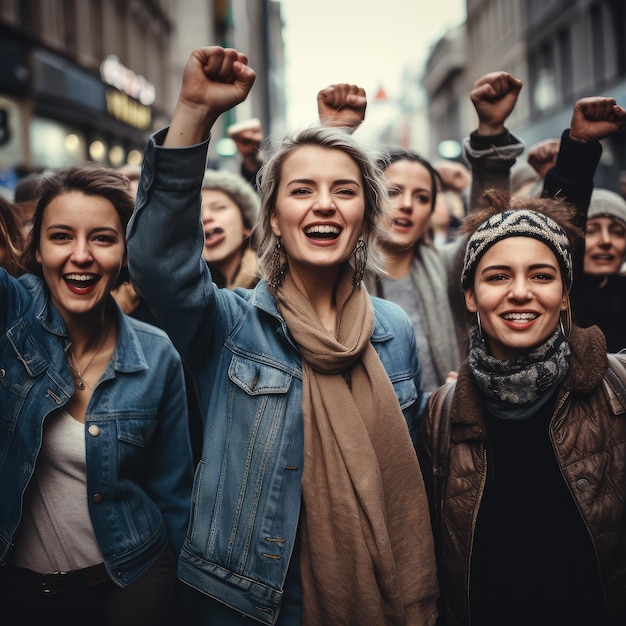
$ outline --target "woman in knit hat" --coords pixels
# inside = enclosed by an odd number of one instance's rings
[[[626,255],[626,200],[616,192],[601,188],[594,188],[587,215],[587,222],[585,234],[585,262],[584,269],[586,274],[605,276],[619,272],[624,262]]]
[[[211,268],[213,279],[219,286],[231,289],[237,287],[252,288],[258,281],[256,254],[250,244],[250,235],[257,218],[259,203],[259,197],[245,179],[238,175],[226,171],[206,170],[202,185],[202,219],[205,235],[205,242],[203,256]]]
[[[626,617],[626,528],[624,524],[626,425],[622,403],[606,391],[607,356],[604,338],[598,327],[582,329],[571,323],[569,293],[573,278],[572,248],[580,235],[574,209],[556,199],[511,198],[503,191],[491,190],[484,195],[486,208],[470,214],[462,227],[468,239],[461,281],[467,309],[473,317],[468,357],[460,369],[457,381],[434,393],[420,424],[419,454],[435,520],[441,607],[446,626],[472,624],[483,626],[541,624],[596,625],[623,624]],[[439,409],[440,400],[452,393],[448,411]],[[448,455],[448,463],[436,465],[436,458]],[[442,487],[437,475],[449,477]]]
[[[574,318],[578,324],[585,327],[596,325],[604,332],[609,352],[617,352],[626,347],[626,325],[623,318],[626,313],[626,276],[619,273],[626,256],[626,201],[618,194],[607,189],[594,188],[589,206],[585,231],[584,273],[579,281],[572,301]]]

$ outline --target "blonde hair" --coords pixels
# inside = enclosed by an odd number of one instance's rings
[[[383,257],[378,242],[378,224],[382,222],[382,217],[389,209],[387,188],[384,183],[383,170],[379,162],[385,162],[377,155],[370,155],[358,141],[344,131],[336,128],[314,126],[283,137],[279,145],[264,162],[257,176],[257,182],[261,197],[261,205],[258,219],[253,232],[253,238],[259,257],[259,272],[263,278],[269,278],[272,256],[278,239],[271,229],[271,218],[276,208],[276,200],[282,169],[286,159],[301,147],[310,145],[344,152],[356,163],[361,173],[364,189],[365,211],[362,237],[367,247],[368,253],[366,269],[380,273],[384,264]]]

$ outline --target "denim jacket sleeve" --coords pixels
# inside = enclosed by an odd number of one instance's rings
[[[146,483],[145,488],[158,507],[164,519],[169,539],[177,554],[182,548],[189,520],[190,498],[193,476],[193,465],[188,427],[187,401],[182,364],[178,355],[169,343],[170,349],[165,343],[158,356],[158,366],[165,370],[162,395],[158,418],[158,426],[151,444],[152,453],[149,457],[149,466],[145,468]]]
[[[24,303],[25,291],[21,289],[18,280],[14,278],[7,272],[5,268],[0,267],[0,333],[4,334],[8,326],[12,320],[19,315],[19,311],[24,307]]]
[[[218,334],[224,331],[221,322],[227,323],[218,313],[216,299],[218,291],[212,283],[210,272],[202,256],[204,238],[200,216],[201,196],[200,191],[205,169],[208,142],[185,148],[171,149],[160,147],[168,129],[156,133],[150,138],[144,159],[135,210],[127,229],[128,258],[130,275],[136,288],[187,363],[193,364],[194,359],[212,357],[212,347],[221,345]],[[202,345],[205,349],[197,351],[197,345]]]

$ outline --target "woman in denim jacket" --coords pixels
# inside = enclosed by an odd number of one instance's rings
[[[0,584],[4,623],[125,624],[167,624],[176,582],[175,563],[187,526],[192,480],[192,464],[187,424],[185,391],[181,360],[163,331],[123,315],[110,294],[126,261],[125,229],[134,204],[124,177],[99,165],[85,164],[43,175],[31,238],[21,261],[30,272],[16,280],[0,269],[0,558],[3,565]]]
[[[409,433],[424,402],[412,328],[406,314],[394,304],[370,297],[360,282],[366,265],[377,259],[375,226],[385,206],[386,192],[376,163],[346,131],[312,127],[287,140],[266,160],[260,175],[261,209],[255,232],[263,278],[253,290],[217,288],[202,257],[203,235],[200,219],[200,195],[210,128],[220,114],[244,100],[256,77],[245,56],[232,49],[212,47],[195,50],[185,69],[182,89],[170,128],[153,135],[147,150],[136,209],[128,231],[129,267],[133,281],[175,343],[192,373],[204,422],[203,452],[195,477],[190,526],[179,561],[179,577],[197,591],[203,624],[238,624],[253,621],[268,624],[434,624],[437,591],[431,530],[421,474]]]

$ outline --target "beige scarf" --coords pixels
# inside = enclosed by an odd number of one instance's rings
[[[301,540],[301,569],[303,592],[303,623],[307,626],[337,624],[346,625],[435,624],[437,587],[433,543],[427,501],[421,473],[404,418],[391,383],[370,340],[374,327],[373,306],[364,288],[352,289],[349,273],[344,273],[337,290],[338,307],[337,340],[324,328],[307,297],[298,290],[288,272],[276,295],[279,309],[301,351],[303,362],[303,385],[304,461],[302,482],[303,506],[300,520]]]

